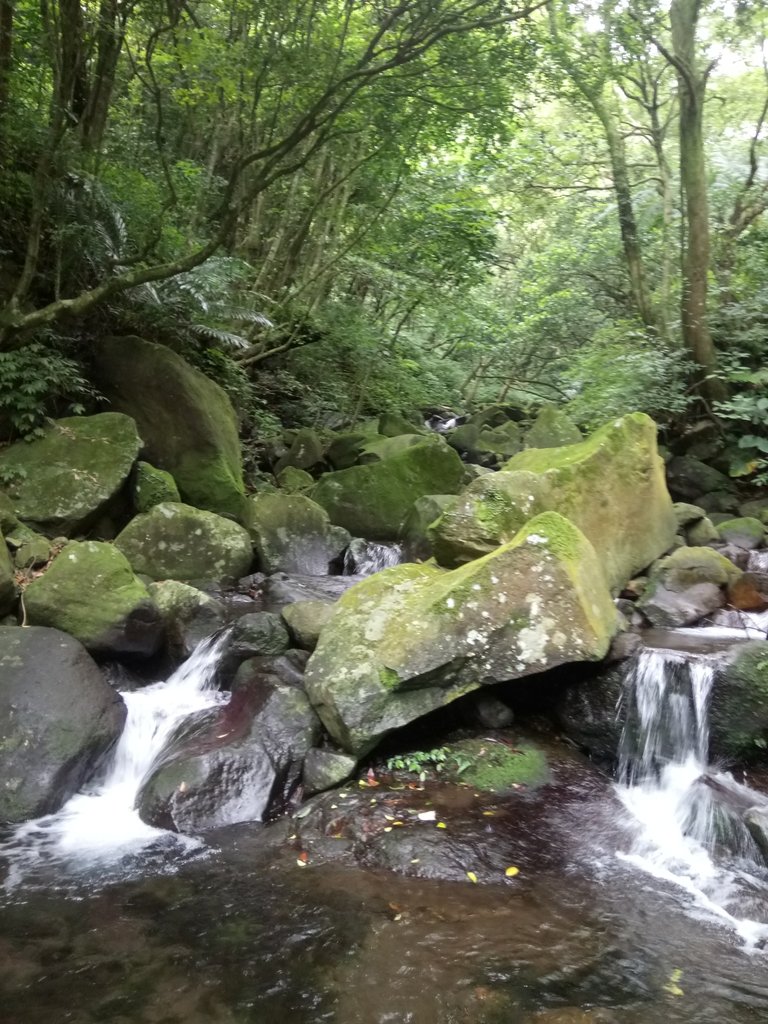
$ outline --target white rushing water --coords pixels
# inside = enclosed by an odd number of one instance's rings
[[[347,549],[344,562],[344,573],[350,575],[368,576],[380,571],[400,564],[403,560],[404,551],[401,545],[393,542],[388,543],[368,541],[356,542]]]
[[[726,923],[750,946],[762,945],[768,937],[768,876],[763,859],[743,820],[749,807],[767,807],[765,798],[708,765],[710,695],[716,664],[714,658],[646,648],[636,659],[624,694],[626,717],[620,753],[618,795],[637,825],[632,848],[619,853],[620,858],[685,891],[697,909]]]
[[[221,703],[226,698],[214,688],[215,675],[226,635],[202,641],[184,664],[168,679],[122,695],[126,705],[127,715],[123,732],[110,758],[99,775],[55,813],[24,823],[0,849],[0,855],[10,865],[5,887],[10,890],[20,882],[50,864],[56,864],[59,870],[87,868],[94,865],[116,862],[137,853],[160,838],[169,839],[169,833],[145,824],[139,817],[136,801],[142,785],[180,724],[190,716]],[[177,841],[189,846],[197,842],[180,836]]]

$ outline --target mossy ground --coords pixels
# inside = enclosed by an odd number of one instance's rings
[[[484,738],[471,738],[448,746],[444,776],[451,781],[466,784],[480,790],[501,793],[521,787],[534,788],[544,784],[549,778],[548,762],[544,750],[528,740],[521,741]]]

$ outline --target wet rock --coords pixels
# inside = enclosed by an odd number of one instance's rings
[[[509,727],[514,722],[514,714],[510,706],[497,697],[489,694],[478,693],[472,695],[474,699],[471,706],[471,713],[480,727],[487,729],[500,729]]]
[[[426,494],[441,493],[457,493],[462,485],[463,465],[459,457],[440,437],[432,435],[409,447],[399,454],[369,465],[360,465],[323,476],[311,493],[311,498],[326,509],[332,522],[350,531],[353,535],[373,540],[398,540],[414,501]]]
[[[32,625],[54,627],[78,639],[93,654],[110,657],[127,656],[149,657],[156,653],[162,641],[164,632],[163,620],[144,583],[137,578],[125,556],[111,544],[93,541],[79,542],[72,541],[63,548],[43,575],[31,582],[25,590],[24,601],[28,621]]]
[[[583,435],[567,414],[553,405],[543,405],[533,424],[525,434],[525,443],[527,448],[541,449],[552,448],[558,448],[579,443],[583,440]]]
[[[756,807],[747,811],[743,819],[746,826],[752,837],[756,843],[767,864],[768,864],[768,811],[763,807]]]
[[[139,796],[139,813],[145,822],[188,834],[245,821],[262,821],[284,811],[299,785],[304,757],[320,738],[319,722],[302,690],[258,669],[248,661],[239,668],[230,703],[192,725],[188,732],[177,737],[165,756],[163,763],[150,777]]]
[[[282,610],[282,616],[287,626],[292,639],[298,647],[310,651],[316,647],[322,630],[329,620],[333,613],[333,607],[325,602],[317,601],[301,601],[286,606]]]
[[[261,568],[268,573],[282,572],[312,575],[323,575],[329,572],[330,563],[339,556],[350,541],[349,533],[331,525],[328,514],[319,504],[304,495],[275,493],[258,495],[250,499],[248,525]]]
[[[264,607],[271,611],[279,611],[285,606],[298,601],[316,600],[331,604],[335,603],[342,595],[359,581],[360,577],[356,575],[330,576],[291,575],[284,573],[277,573],[263,580],[259,590]]]
[[[183,582],[208,579],[239,578],[247,574],[253,560],[253,550],[249,534],[244,528],[224,517],[185,504],[168,502],[154,506],[149,512],[136,516],[116,538],[115,545],[126,557],[135,571],[156,580],[173,579]]]
[[[718,525],[717,530],[720,539],[727,544],[747,550],[752,550],[758,548],[765,542],[766,530],[762,522],[755,518],[743,517],[725,521]]]
[[[431,565],[402,565],[368,577],[341,599],[307,667],[307,691],[331,736],[345,749],[358,755],[370,749],[384,735],[482,685],[521,677],[568,661],[597,660],[604,656],[617,626],[617,615],[592,546],[574,526],[554,512],[534,518],[515,539],[484,558],[449,573]]]
[[[200,641],[214,633],[223,626],[226,619],[226,610],[223,604],[202,591],[183,583],[170,580],[150,584],[148,588],[149,593],[159,610],[164,622],[168,644],[175,656],[187,659]]]
[[[94,381],[114,409],[133,417],[143,440],[145,457],[151,464],[172,474],[184,501],[199,508],[240,519],[244,509],[244,489],[237,417],[229,398],[223,389],[169,348],[135,337],[103,339],[92,345]]]
[[[638,607],[654,626],[672,628],[693,624],[725,604],[725,588],[739,579],[740,571],[730,561],[717,552],[708,547],[683,547],[656,563],[652,568],[648,585],[638,603]]]
[[[622,701],[626,668],[625,663],[617,663],[603,668],[564,688],[554,708],[557,720],[565,735],[596,759],[607,762],[615,761],[618,753],[625,717]]]
[[[86,417],[71,417],[53,421],[41,438],[16,443],[0,452],[0,473],[13,481],[9,491],[15,514],[19,519],[48,536],[82,534],[107,511],[127,481],[142,444],[133,419],[118,412],[110,412]]]
[[[133,478],[132,487],[133,506],[140,513],[148,511],[155,506],[164,502],[180,502],[181,498],[178,487],[171,473],[157,468],[146,462],[139,461],[136,465]]]
[[[633,575],[669,549],[675,537],[676,522],[656,446],[656,425],[644,414],[631,414],[606,425],[580,444],[559,448],[525,450],[512,458],[500,472],[475,480],[445,512],[430,530],[437,560],[445,566],[459,565],[485,554],[511,539],[532,516],[551,509],[570,519],[596,548],[610,587],[620,587]]]
[[[710,712],[710,750],[712,758],[720,758],[730,763],[747,763],[763,759],[768,745],[768,641],[755,641],[739,645],[733,650],[729,660],[718,668],[713,683]]]
[[[125,718],[125,709],[122,699],[105,681],[98,667],[78,641],[55,629],[31,626],[26,628],[0,626],[0,820],[19,822],[58,810],[91,774],[119,735]]]
[[[722,556],[726,558],[736,566],[739,570],[745,570],[749,568],[750,558],[750,552],[743,548],[731,545],[721,544],[716,544],[716,548]]]
[[[279,614],[268,612],[257,612],[243,615],[235,621],[221,662],[220,673],[224,681],[233,678],[238,668],[244,661],[260,656],[276,656],[284,654],[290,646],[290,636]]]
[[[745,572],[741,577],[728,587],[727,600],[729,606],[738,610],[760,612],[768,609],[768,574]]]
[[[309,796],[332,788],[342,783],[354,773],[357,763],[355,758],[345,754],[326,750],[312,749],[307,753],[304,761],[303,778],[305,796]]]

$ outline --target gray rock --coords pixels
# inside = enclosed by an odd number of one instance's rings
[[[356,759],[346,754],[312,748],[307,754],[304,761],[303,779],[305,796],[309,796],[329,789],[342,783],[352,775],[357,765]]]
[[[119,735],[125,719],[125,707],[121,698],[106,682],[96,664],[77,640],[57,630],[39,627],[0,627],[0,820],[19,822],[58,810],[92,773]]]
[[[286,606],[282,610],[282,616],[288,628],[290,635],[298,647],[308,651],[314,650],[316,646],[323,628],[327,624],[333,613],[333,606],[325,602],[309,600],[297,602]]]
[[[268,573],[282,572],[315,575],[327,574],[331,565],[349,543],[350,538],[347,532],[331,525],[327,511],[308,497],[296,494],[273,493],[254,496],[249,503],[248,527],[262,569]]]
[[[226,610],[223,604],[202,591],[177,581],[170,580],[151,583],[148,588],[150,596],[159,610],[165,624],[168,643],[175,656],[185,658],[190,655],[199,642],[221,628],[226,619]]]

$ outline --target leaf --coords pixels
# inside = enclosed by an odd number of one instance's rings
[[[440,829],[447,829],[447,825],[443,822],[441,821],[442,822],[437,822],[436,827]]]
[[[683,996],[684,992],[678,983],[682,977],[683,973],[682,969],[676,968],[670,974],[667,983],[663,986],[663,990],[669,994],[678,997]]]
[[[517,866],[508,866],[505,871],[505,877],[514,877],[519,874],[520,870]]]
[[[297,859],[297,865],[301,867],[306,867],[309,859],[309,855],[308,852],[303,850],[298,854]]]
[[[466,874],[468,879],[474,884],[478,884],[478,879],[476,874],[472,871],[467,871]]]

